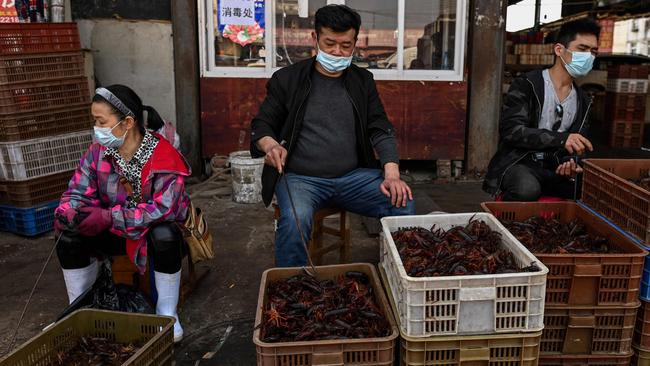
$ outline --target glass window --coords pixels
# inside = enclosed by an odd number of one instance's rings
[[[457,0],[407,0],[405,6],[404,69],[442,70],[453,70],[454,66]]]
[[[463,80],[464,60],[468,0],[203,0],[199,3],[201,28],[205,25],[206,32],[199,37],[206,47],[201,47],[201,61],[204,75],[211,77],[244,77],[263,78],[270,77],[275,70],[314,56],[316,52],[312,38],[315,14],[318,9],[330,3],[345,4],[358,12],[363,20],[353,55],[353,61],[357,66],[371,69],[377,80]]]
[[[398,12],[398,0],[346,0],[346,5],[354,9],[360,14],[362,21],[361,27],[356,46],[353,61],[357,66],[361,67],[374,69],[378,68],[387,69],[393,69],[397,67],[398,20],[397,16]]]
[[[358,66],[366,68],[395,68],[397,64],[397,18],[398,4],[397,0],[348,0],[344,3],[358,12],[362,19],[362,23],[352,61]],[[311,34],[314,29],[314,19],[316,10],[328,4],[326,0],[284,0],[276,1],[275,16],[275,45],[276,54],[275,67],[283,67],[316,55]]]
[[[316,11],[321,7],[327,5],[326,0],[276,0],[275,11],[275,48],[276,54],[274,66],[279,67],[287,66],[299,61],[312,57],[315,53],[311,34],[314,29],[314,16]]]
[[[264,0],[212,0],[214,45],[214,66],[251,67],[265,67],[264,39],[265,33]]]

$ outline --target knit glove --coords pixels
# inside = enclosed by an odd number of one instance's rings
[[[77,232],[81,235],[91,237],[95,236],[108,229],[112,226],[112,219],[111,210],[98,207],[83,207],[79,209],[79,215],[86,215],[86,216],[77,227]]]

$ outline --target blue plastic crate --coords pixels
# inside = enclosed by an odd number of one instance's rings
[[[33,236],[47,232],[53,229],[54,211],[60,202],[56,200],[29,208],[19,208],[11,206],[0,206],[0,231],[6,231],[25,236]]]

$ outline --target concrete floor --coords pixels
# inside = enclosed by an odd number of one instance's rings
[[[255,365],[255,349],[252,339],[255,311],[262,271],[273,266],[274,235],[273,228],[273,212],[261,204],[247,205],[233,203],[230,199],[202,199],[195,200],[195,204],[205,210],[215,239],[216,259],[199,265],[209,267],[210,271],[182,308],[180,315],[185,331],[185,339],[175,350],[177,365],[194,365],[196,360],[219,345],[228,327],[232,325],[232,330],[213,360],[201,361],[200,365]],[[36,278],[52,247],[53,237],[51,233],[35,238],[26,238],[0,232],[0,308],[2,312],[0,316],[0,354],[4,354],[25,302]],[[36,334],[46,325],[52,322],[67,304],[67,297],[56,254],[49,263],[32,300],[18,334],[17,344],[21,344]],[[479,203],[490,198],[480,190],[480,184],[475,182],[445,184],[413,184],[418,214],[422,214],[437,210],[452,212],[470,212],[480,210]],[[368,235],[359,217],[353,216],[351,221],[352,229],[352,261],[378,263],[378,239]],[[332,253],[324,258],[324,264],[336,263],[339,257]]]

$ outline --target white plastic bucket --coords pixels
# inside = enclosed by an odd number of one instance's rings
[[[262,201],[262,194],[261,196],[262,186],[261,177],[264,164],[264,158],[259,158],[253,159],[249,151],[239,151],[229,154],[229,160],[231,169],[232,181],[232,188],[233,192],[232,197],[233,201],[239,203],[258,203]]]

